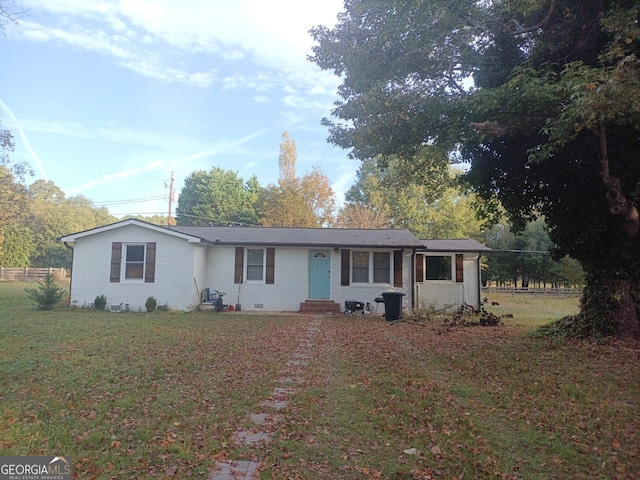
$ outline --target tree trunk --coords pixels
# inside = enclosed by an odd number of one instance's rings
[[[640,323],[638,315],[639,311],[638,306],[634,301],[632,293],[631,282],[628,280],[621,280],[611,287],[616,289],[619,299],[620,305],[614,317],[615,322],[617,326],[616,334],[619,338],[627,340],[640,340]]]
[[[587,276],[587,281],[583,293],[580,317],[581,329],[584,336],[596,337],[603,336],[614,336],[622,340],[640,340],[639,298],[634,298],[634,286],[631,280],[624,278],[613,278],[609,275],[596,275],[592,273]]]

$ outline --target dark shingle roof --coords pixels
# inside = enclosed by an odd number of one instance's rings
[[[420,242],[423,248],[428,251],[449,252],[477,252],[482,253],[491,252],[490,248],[472,239],[451,239],[449,240],[421,240]]]
[[[341,247],[394,247],[417,248],[422,245],[409,230],[346,229],[275,227],[203,227],[171,226],[171,230],[200,238],[207,243],[225,245],[271,245]]]

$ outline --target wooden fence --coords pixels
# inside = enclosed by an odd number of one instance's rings
[[[482,287],[482,294],[499,293],[504,293],[514,295],[537,295],[542,296],[546,295],[551,296],[579,296],[583,293],[581,288],[540,288],[518,287],[520,288],[512,287]]]
[[[36,281],[40,281],[44,279],[47,274],[51,274],[57,279],[65,279],[69,277],[69,271],[64,268],[32,268],[28,267],[22,268],[10,268],[0,267],[0,280]]]

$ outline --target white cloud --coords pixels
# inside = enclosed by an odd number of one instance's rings
[[[306,60],[313,42],[308,30],[317,24],[334,25],[337,13],[342,9],[342,0],[236,0],[232,1],[192,0],[188,3],[165,0],[26,0],[24,7],[37,13],[43,10],[54,15],[55,23],[47,25],[30,22],[21,23],[22,37],[36,41],[57,40],[81,49],[95,51],[103,55],[115,57],[121,65],[141,74],[167,81],[176,81],[207,87],[212,82],[211,73],[202,72],[195,62],[197,54],[218,55],[227,62],[236,62],[250,57],[260,68],[254,69],[286,72],[289,79],[308,83],[311,94],[326,92],[326,80],[317,67]],[[236,82],[247,87],[258,88],[263,82]],[[161,48],[162,56],[154,55],[152,48]]]

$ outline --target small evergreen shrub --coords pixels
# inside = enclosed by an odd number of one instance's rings
[[[47,274],[42,282],[37,282],[38,288],[26,289],[26,294],[35,302],[36,306],[39,310],[51,310],[59,303],[63,300],[67,292],[62,288],[56,284],[53,275]]]
[[[101,311],[105,309],[107,303],[107,299],[105,295],[100,295],[95,298],[94,302],[94,306],[95,310]]]
[[[152,296],[148,297],[145,303],[145,307],[148,313],[152,312],[156,309],[157,305],[157,303],[156,299]]]

